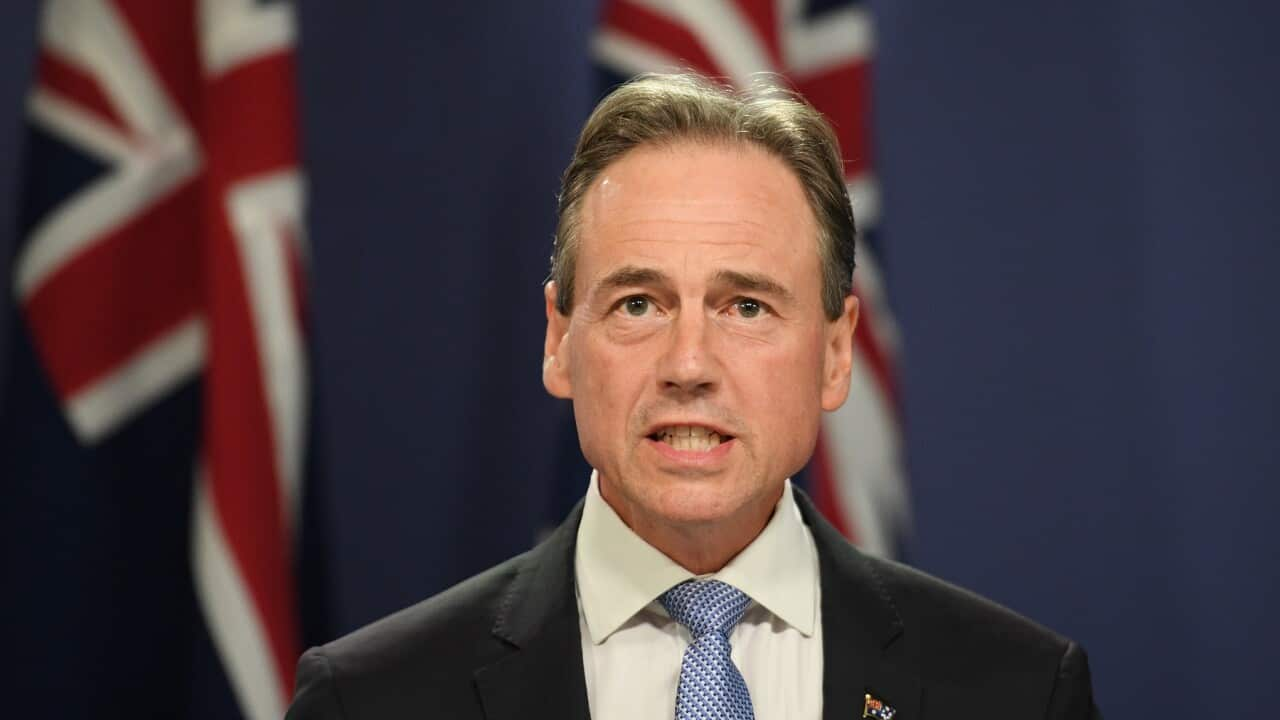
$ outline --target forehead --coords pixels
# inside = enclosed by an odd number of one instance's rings
[[[616,256],[639,254],[661,259],[708,251],[714,254],[746,254],[770,262],[795,261],[817,269],[817,227],[799,180],[784,162],[764,150],[747,143],[680,142],[675,144],[637,147],[604,169],[583,198],[579,267],[583,269]]]

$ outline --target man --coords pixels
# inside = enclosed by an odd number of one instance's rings
[[[848,393],[858,302],[851,292],[855,230],[834,135],[816,111],[774,89],[736,95],[692,76],[645,76],[623,86],[603,101],[587,122],[564,178],[551,277],[545,288],[547,324],[542,378],[549,393],[572,400],[583,454],[595,470],[585,498],[550,539],[531,551],[302,658],[292,718],[855,718],[1085,718],[1095,714],[1086,657],[1078,645],[986,601],[901,565],[864,556],[847,544],[788,481],[814,450],[821,413],[839,408]]]

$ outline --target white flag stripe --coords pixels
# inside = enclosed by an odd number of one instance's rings
[[[606,29],[595,34],[592,40],[592,51],[596,60],[609,67],[622,76],[627,77],[644,72],[686,70],[679,59],[648,43],[612,29]]]
[[[206,355],[206,328],[202,317],[193,315],[170,332],[143,347],[132,357],[116,366],[112,372],[68,398],[65,410],[74,433],[83,444],[91,445],[109,435],[128,420],[179,385],[188,381],[203,368]]]
[[[14,291],[19,300],[25,300],[64,264],[119,226],[133,219],[199,171],[200,158],[195,145],[186,133],[175,132],[168,135],[164,144],[153,145],[147,155],[134,157],[117,171],[96,181],[51,213],[33,229],[29,242],[15,262]],[[189,238],[178,237],[173,242],[190,242]]]
[[[113,127],[103,122],[94,114],[84,111],[81,107],[46,89],[37,87],[30,96],[28,108],[32,120],[44,129],[73,145],[88,151],[105,164],[116,164],[124,161],[135,151],[129,138]]]
[[[739,12],[736,6],[728,0],[703,0],[699,2],[686,2],[682,0],[631,0],[634,4],[642,6],[684,25],[699,39],[720,70],[737,87],[750,87],[754,73],[779,71],[769,57],[751,25]]]
[[[883,390],[856,345],[849,400],[838,410],[824,417],[824,431],[833,476],[841,480],[834,485],[842,508],[850,517],[861,548],[875,555],[891,557],[895,548],[894,532],[907,531],[910,520],[909,507],[901,461],[901,440],[898,427]]]
[[[857,62],[869,58],[874,50],[874,39],[870,14],[864,8],[852,7],[830,10],[824,13],[819,20],[806,21],[799,16],[803,9],[797,3],[787,2],[784,12],[794,13],[782,21],[781,45],[785,63],[790,73],[800,81],[806,76],[824,71],[836,66]]]
[[[276,471],[281,484],[286,529],[292,534],[299,507],[301,472],[305,434],[307,372],[304,339],[297,321],[286,243],[293,242],[288,233],[302,225],[302,186],[297,171],[288,171],[237,185],[229,194],[226,207],[236,241],[249,298],[268,409],[272,423]]]
[[[853,211],[859,229],[864,230],[875,227],[879,224],[881,207],[879,184],[875,177],[870,172],[864,172],[848,180],[847,185]]]
[[[208,488],[207,474],[203,466],[197,466],[193,495],[192,562],[197,595],[212,638],[241,709],[249,720],[279,720],[284,714],[287,702],[267,638],[266,630],[226,540],[224,528]]]
[[[273,53],[292,50],[296,35],[293,5],[286,3],[261,5],[253,0],[199,0],[201,35],[200,39],[203,68],[207,77],[215,77],[242,63]]]

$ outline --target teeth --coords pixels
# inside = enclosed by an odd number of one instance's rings
[[[721,436],[704,427],[694,426],[674,426],[663,430],[659,432],[660,439],[678,450],[687,451],[707,451],[717,446],[723,442]]]

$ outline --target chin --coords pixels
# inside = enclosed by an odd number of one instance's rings
[[[704,481],[698,482],[675,482],[644,499],[645,510],[650,514],[672,524],[713,524],[739,515],[753,504],[754,496],[742,488],[717,487]]]

